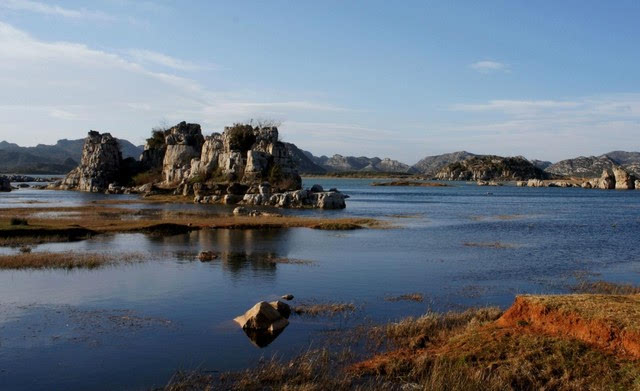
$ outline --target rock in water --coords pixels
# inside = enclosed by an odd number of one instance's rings
[[[65,189],[92,192],[103,192],[108,189],[110,183],[116,181],[119,177],[122,158],[119,146],[118,141],[108,133],[101,134],[95,131],[90,131],[84,143],[80,165],[70,172],[63,181],[61,187]]]
[[[208,262],[217,259],[218,256],[212,251],[201,251],[198,255],[198,259],[202,262]]]
[[[640,180],[635,180],[635,181],[634,185],[636,190],[640,190]]]
[[[635,188],[635,178],[622,168],[618,166],[613,168],[613,173],[615,177],[615,189],[622,190],[631,190]]]
[[[243,329],[247,329],[261,331],[275,332],[285,328],[289,323],[287,319],[291,312],[290,307],[285,303],[278,301],[269,303],[264,301],[258,303],[243,315],[235,318],[234,321],[240,325]]]
[[[0,192],[9,192],[12,190],[10,181],[8,177],[4,176],[0,176]]]
[[[163,163],[163,178],[166,184],[176,184],[189,177],[192,159],[200,157],[202,148],[204,143],[204,138],[199,124],[188,124],[184,121],[168,130],[165,138],[166,148]]]

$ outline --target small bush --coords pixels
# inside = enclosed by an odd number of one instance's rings
[[[135,186],[140,186],[145,184],[152,183],[162,182],[162,173],[158,171],[148,171],[146,172],[140,173],[134,176],[132,180]]]
[[[26,220],[27,219],[14,217],[15,218],[11,218],[10,223],[10,225],[15,226],[26,226],[28,225],[28,221]]]
[[[256,141],[253,126],[246,124],[235,124],[226,130],[228,135],[231,149],[235,150],[239,150],[245,152],[249,150]]]

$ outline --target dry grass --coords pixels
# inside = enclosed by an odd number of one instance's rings
[[[141,232],[165,235],[177,234],[199,229],[248,229],[305,228],[335,230],[370,228],[386,228],[388,224],[378,220],[366,218],[344,218],[334,219],[314,217],[282,216],[239,216],[217,215],[187,211],[146,210],[134,213],[131,209],[92,205],[81,207],[33,208],[0,209],[0,245],[19,245],[55,241],[75,240],[100,233],[129,232]],[[29,218],[29,226],[16,226],[9,223],[12,218]]]
[[[614,283],[603,281],[591,281],[580,279],[577,284],[571,287],[572,291],[576,293],[601,294],[623,295],[640,294],[640,286],[629,284]]]
[[[22,253],[7,255],[0,255],[0,269],[64,269],[85,268],[90,269],[118,263],[128,263],[137,261],[143,258],[141,254],[134,253],[120,254],[88,253],[64,252],[55,253],[53,252],[22,252]]]
[[[385,297],[385,301],[393,302],[406,301],[423,302],[424,300],[424,296],[420,293],[412,293],[408,294],[405,294],[397,296],[393,296]]]
[[[164,390],[178,391],[189,390],[364,390],[374,389],[395,390],[460,390],[464,391],[495,390],[640,390],[640,366],[637,362],[613,356],[576,340],[531,332],[525,327],[501,327],[494,322],[502,313],[497,308],[483,308],[459,313],[433,314],[376,327],[370,332],[381,336],[391,351],[367,356],[364,360],[347,347],[339,354],[325,349],[311,350],[289,361],[269,360],[252,369],[236,373],[228,373],[220,376],[179,373]]]
[[[353,303],[311,303],[309,304],[302,304],[292,308],[292,312],[298,315],[304,315],[313,317],[322,316],[327,316],[331,317],[340,314],[346,314],[355,312],[357,308]]]
[[[570,295],[525,295],[517,297],[528,304],[541,308],[547,315],[551,312],[557,312],[562,316],[576,316],[585,321],[599,321],[613,325],[618,328],[627,330],[640,331],[640,294],[626,295],[598,294],[574,294]]]

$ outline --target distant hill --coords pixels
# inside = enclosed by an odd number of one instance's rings
[[[450,164],[462,161],[478,155],[464,151],[463,151],[425,157],[413,166],[414,170],[419,173],[429,177],[434,177],[441,169]]]
[[[466,181],[471,180],[491,180],[506,181],[536,179],[544,179],[548,176],[545,172],[523,157],[504,157],[498,156],[487,155],[483,156],[476,156],[460,161],[452,163],[444,167],[435,175],[436,179],[445,180],[462,180]]]
[[[71,140],[63,139],[58,141],[55,145],[49,145],[39,144],[34,147],[22,147],[14,143],[10,143],[5,141],[0,142],[0,172],[5,173],[28,174],[66,174],[77,166],[80,161],[84,139]],[[124,158],[131,157],[138,159],[143,150],[143,147],[137,146],[126,140],[119,140],[122,153]]]
[[[396,173],[415,173],[411,166],[388,158],[381,159],[377,157],[370,158],[362,156],[358,157],[350,156],[344,156],[337,154],[331,157],[323,156],[317,157],[306,151],[306,155],[317,165],[323,168],[328,172],[373,172]]]
[[[288,151],[294,162],[295,162],[299,172],[302,174],[326,174],[328,170],[314,163],[312,159],[313,155],[311,153],[304,151],[300,149],[295,145],[291,143],[284,143]]]
[[[581,156],[576,158],[563,160],[552,165],[546,168],[545,171],[552,174],[560,176],[589,178],[590,177],[599,177],[605,169],[611,169],[616,165],[621,166],[631,173],[640,176],[640,152],[613,151],[599,156],[588,156],[590,157]]]

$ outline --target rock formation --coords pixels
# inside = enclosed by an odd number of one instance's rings
[[[475,154],[463,151],[456,152],[432,156],[428,156],[416,163],[413,167],[416,171],[428,177],[433,177],[443,168],[450,164],[455,163],[477,156]]]
[[[635,180],[636,178],[620,167],[618,166],[613,168],[613,172],[615,179],[615,189],[622,190],[631,190],[635,188]]]
[[[302,181],[289,151],[294,148],[279,141],[278,129],[274,127],[259,128],[240,124],[225,128],[224,132],[203,137],[200,125],[183,122],[167,130],[154,130],[152,137],[148,139],[139,161],[128,159],[123,160],[116,140],[108,134],[101,134],[91,131],[85,142],[81,164],[66,177],[60,188],[114,194],[169,192],[186,196],[195,195],[194,202],[277,206],[281,207],[337,209],[345,207],[346,196],[334,189],[326,192],[322,190],[301,190]],[[134,176],[137,187],[127,187],[134,183]]]
[[[184,121],[168,130],[165,139],[166,149],[163,160],[163,178],[165,183],[171,185],[177,184],[189,176],[191,165],[191,160],[200,157],[201,152],[204,141],[199,124],[188,124]]]
[[[8,177],[6,176],[0,176],[0,192],[10,192],[12,189],[10,181]]]
[[[109,188],[109,185],[119,179],[122,157],[119,147],[118,141],[108,133],[101,134],[95,131],[90,131],[84,143],[80,165],[70,172],[65,178],[62,183],[62,188],[91,192],[103,192]]]
[[[545,169],[548,173],[555,175],[569,177],[591,178],[599,176],[605,170],[611,170],[616,166],[620,166],[626,171],[633,175],[640,176],[640,152],[613,151],[599,156],[581,157],[563,160],[550,166]]]
[[[487,181],[497,180],[504,181],[520,181],[532,179],[546,179],[546,174],[523,157],[476,156],[468,159],[447,165],[437,173],[435,177],[440,180]]]
[[[616,185],[616,183],[615,176],[608,170],[604,170],[598,182],[598,187],[605,190],[608,189],[614,189]]]

